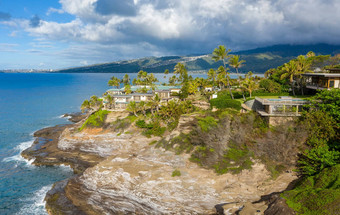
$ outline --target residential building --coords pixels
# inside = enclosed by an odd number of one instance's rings
[[[303,74],[304,78],[305,78],[306,88],[314,90],[333,89],[333,88],[340,89],[340,69],[333,68],[335,69],[326,69],[329,71],[326,73],[307,73]]]
[[[308,104],[308,101],[303,99],[288,97],[290,96],[282,96],[276,99],[266,99],[255,97],[255,101],[252,105],[252,109],[256,111],[260,116],[264,117],[268,121],[270,125],[277,125],[287,121],[293,120],[296,116],[297,117],[301,115],[300,113],[303,105]]]
[[[149,86],[131,86],[131,91],[130,95],[125,93],[125,89],[124,87],[119,89],[109,89],[106,93],[112,96],[113,100],[110,105],[109,103],[104,97],[104,102],[105,106],[109,109],[124,110],[131,101],[135,101],[136,103],[143,102],[141,101],[147,102],[155,98],[156,93],[162,101],[167,101],[173,98],[172,95],[174,93],[179,93],[181,88],[180,86],[167,86],[157,85],[153,87]]]

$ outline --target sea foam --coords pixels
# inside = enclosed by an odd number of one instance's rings
[[[23,142],[18,145],[13,149],[19,153],[13,156],[9,157],[3,159],[2,162],[22,162],[28,164],[26,165],[31,165],[34,161],[34,159],[28,160],[24,159],[21,155],[21,152],[28,148],[33,144],[34,140],[30,140],[30,141]]]
[[[35,192],[32,196],[22,200],[22,201],[27,202],[27,204],[23,206],[17,214],[18,215],[22,215],[39,214],[47,214],[45,207],[46,202],[44,200],[47,192],[51,189],[53,184],[52,184],[45,186]]]

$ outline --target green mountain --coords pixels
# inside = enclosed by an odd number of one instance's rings
[[[212,68],[215,69],[222,65],[222,62],[214,62],[211,58],[211,54],[204,55],[178,56],[156,57],[148,57],[139,59],[122,61],[79,67],[59,70],[55,72],[66,73],[134,73],[143,70],[154,73],[162,73],[167,69],[173,71],[174,66],[179,62],[185,63],[189,71],[206,71]],[[269,69],[274,68],[294,58],[299,55],[303,55],[310,51],[314,52],[318,55],[336,54],[340,53],[340,45],[316,44],[318,45],[278,45],[231,53],[234,54],[240,55],[242,59],[246,61],[245,65],[239,69],[240,72],[247,73],[248,71],[252,71],[256,73],[263,73]],[[229,68],[233,71],[233,68]]]

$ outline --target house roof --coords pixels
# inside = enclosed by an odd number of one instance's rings
[[[155,94],[151,93],[133,93],[129,95],[136,96],[152,96]]]
[[[181,86],[170,86],[156,85],[155,87],[155,91],[171,91],[173,89],[181,89]],[[150,92],[151,94],[151,86],[144,86],[134,85],[132,86],[131,87],[131,91],[134,92],[138,90],[139,89],[145,88],[148,89],[148,93]],[[106,91],[117,92],[123,92],[125,91],[124,87],[119,89],[111,88],[113,89],[109,89]],[[143,94],[142,92],[141,94]]]
[[[114,97],[122,98],[126,98],[124,97],[129,98],[133,96],[130,94],[124,94],[122,95],[114,95],[111,97],[116,98]]]
[[[308,76],[313,77],[311,76],[318,77],[340,77],[340,73],[306,73],[301,75],[306,76]]]

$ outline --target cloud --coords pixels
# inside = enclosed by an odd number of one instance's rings
[[[41,24],[41,20],[39,16],[37,15],[36,15],[31,18],[29,23],[30,27],[35,28],[40,26]]]
[[[9,13],[1,12],[0,10],[0,20],[7,20],[11,19],[11,15]]]
[[[0,52],[18,52],[18,50],[14,49],[19,46],[19,44],[7,43],[0,43]]]
[[[137,8],[136,8],[133,0],[123,0],[125,1],[117,0],[99,0],[93,5],[95,5],[95,9],[99,14],[106,15],[112,15],[131,16],[135,16],[137,13]]]
[[[277,44],[298,44],[323,43],[340,44],[340,29],[337,24],[340,19],[340,0],[307,0],[303,1],[289,0],[189,0],[126,0],[122,1],[114,0],[59,0],[62,9],[50,8],[47,13],[67,13],[73,15],[74,19],[65,23],[41,20],[37,15],[30,20],[13,20],[0,22],[9,26],[15,26],[16,30],[22,28],[36,38],[68,44],[68,48],[61,50],[58,54],[64,57],[77,58],[77,63],[82,61],[95,62],[154,55],[181,55],[195,53],[209,53],[220,44],[224,44],[233,50],[237,50]]]
[[[51,9],[50,7],[46,13],[47,17],[48,16],[53,13],[55,13],[62,14],[66,12],[62,9],[58,9],[51,7]]]

